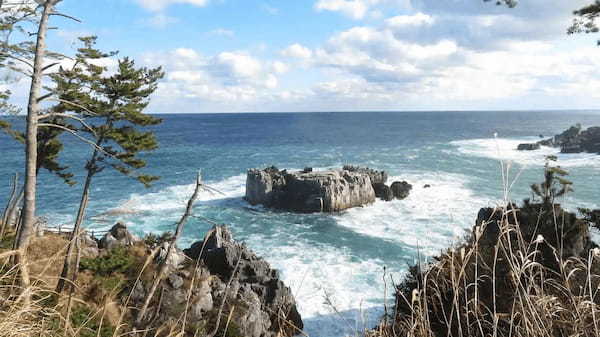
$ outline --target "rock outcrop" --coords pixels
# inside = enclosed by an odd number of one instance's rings
[[[167,273],[159,285],[160,295],[154,296],[144,319],[147,328],[155,329],[166,324],[179,324],[181,317],[185,314],[189,328],[182,336],[208,335],[212,332],[217,332],[217,336],[228,335],[234,331],[236,336],[259,337],[293,336],[302,333],[303,321],[297,309],[293,294],[280,278],[277,270],[271,268],[267,261],[257,255],[244,245],[234,241],[233,236],[226,226],[215,226],[207,234],[203,240],[182,251],[176,248],[167,262]],[[121,247],[128,250],[125,254],[136,255],[142,264],[146,259],[138,253],[145,250],[149,254],[152,248],[143,241],[137,240],[125,245],[126,238],[134,238],[125,225],[119,223],[102,239],[106,242],[120,242],[114,245],[102,245],[98,259],[105,259],[112,254],[124,254],[112,248]],[[154,262],[147,266],[148,274],[124,289],[123,300],[129,307],[140,308],[149,292],[156,270],[165,257],[168,243],[164,242],[153,249],[159,249]],[[85,240],[84,245],[95,245]],[[101,265],[95,262],[87,265]],[[225,334],[225,325],[229,328]]]
[[[401,181],[403,182],[393,182],[390,188],[393,194],[394,198],[401,200],[406,198],[409,196],[410,192],[412,189],[412,185],[405,181]]]
[[[558,147],[561,149],[561,153],[580,153],[584,152],[591,153],[596,153],[600,154],[600,127],[591,127],[583,131],[580,124],[571,127],[562,133],[551,138],[538,142],[537,144],[545,146]]]
[[[140,239],[128,231],[126,225],[118,221],[99,241],[99,248],[110,250],[118,247],[131,246]]]
[[[342,170],[288,172],[273,167],[262,170],[254,169],[249,170],[247,175],[245,199],[252,205],[262,204],[267,207],[298,212],[338,212],[350,208],[369,204],[375,201],[375,194],[369,174],[354,171]]]
[[[268,263],[263,259],[259,257],[244,245],[233,241],[231,232],[225,226],[216,226],[207,235],[204,241],[195,243],[190,249],[184,251],[191,259],[199,259],[206,267],[210,274],[218,277],[222,284],[215,288],[225,292],[222,286],[228,281],[233,280],[227,295],[234,301],[242,304],[247,310],[240,324],[245,336],[278,336],[279,331],[286,336],[297,335],[303,329],[303,323],[290,288],[286,286],[280,278],[277,270],[271,269]]]
[[[374,183],[373,186],[375,193],[376,197],[382,199],[380,200],[388,201],[392,201],[394,198],[394,194],[389,186],[384,183]]]
[[[343,166],[343,170],[365,174],[369,176],[373,185],[378,184],[385,184],[388,179],[388,174],[384,171],[376,170],[368,168],[364,168],[356,166],[348,165]]]
[[[585,257],[590,248],[594,245],[590,238],[589,225],[586,221],[580,219],[573,213],[563,210],[559,204],[550,205],[537,203],[533,204],[526,202],[520,207],[514,204],[509,205],[508,209],[514,212],[507,220],[512,224],[519,224],[520,234],[526,242],[534,242],[539,235],[543,240],[539,248],[545,257],[544,264],[549,265],[556,261],[554,249],[549,247],[561,247],[562,258],[575,257]],[[478,214],[475,228],[485,223],[484,229],[479,243],[483,246],[495,247],[500,233],[503,209],[481,208]]]
[[[541,145],[538,143],[521,143],[523,144],[519,144],[517,148],[518,151],[531,151],[540,149]]]
[[[356,166],[346,165],[340,170],[314,171],[311,167],[299,172],[289,172],[272,167],[261,170],[255,169],[248,170],[245,199],[252,205],[261,204],[268,207],[298,212],[335,212],[372,203],[377,198],[386,201],[406,198],[409,194],[412,186],[406,182],[395,182],[391,187],[387,185],[388,175],[385,171],[381,171]]]

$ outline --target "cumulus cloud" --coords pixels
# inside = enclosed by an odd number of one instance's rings
[[[323,37],[321,44],[312,42],[310,48],[294,41],[272,55],[268,47],[253,54],[243,51],[222,51],[209,56],[192,49],[181,49],[146,55],[148,64],[167,64],[168,77],[161,84],[157,100],[169,109],[180,103],[203,111],[336,110],[453,109],[490,107],[494,108],[515,107],[554,108],[557,101],[584,103],[600,95],[600,50],[591,46],[567,45],[565,31],[571,19],[571,11],[589,0],[563,1],[549,6],[546,0],[528,0],[513,10],[478,0],[452,1],[428,0],[314,0],[313,10],[335,12],[353,20],[370,19]],[[156,10],[178,1],[204,6],[207,1],[191,0],[153,1],[154,5],[146,8]],[[223,29],[209,33],[221,36],[233,36]]]
[[[261,60],[244,51],[226,51],[210,56],[204,55],[194,49],[180,48],[166,52],[147,53],[142,60],[145,64],[151,66],[164,64],[167,75],[165,79],[160,85],[156,98],[155,108],[159,110],[173,109],[174,104],[180,103],[182,98],[187,101],[193,109],[208,109],[217,105],[219,111],[241,111],[249,109],[259,102],[272,101],[280,97],[279,86],[279,76],[289,71],[288,65],[281,61],[267,61]]]
[[[390,27],[397,29],[400,28],[404,28],[408,26],[418,26],[429,25],[433,24],[435,20],[432,16],[425,14],[421,13],[417,13],[413,15],[400,15],[389,18],[385,20],[386,24]]]
[[[318,0],[314,6],[316,10],[321,11],[325,10],[328,11],[333,11],[340,12],[345,15],[351,18],[356,19],[361,19],[365,17],[369,11],[370,7],[375,4],[379,2],[379,0]]]
[[[281,51],[281,55],[286,57],[302,59],[306,59],[312,57],[312,51],[308,48],[301,45],[297,43],[296,43],[289,46],[283,50]]]
[[[136,2],[146,9],[153,11],[158,11],[162,10],[167,7],[174,4],[188,4],[200,7],[206,6],[209,0],[136,0]]]

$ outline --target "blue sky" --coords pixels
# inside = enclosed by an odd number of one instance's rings
[[[60,11],[81,18],[81,25],[55,16],[52,24],[60,29],[51,31],[49,43],[51,49],[73,54],[77,35],[94,35],[99,36],[99,46],[106,50],[120,50],[120,55],[133,57],[139,64],[164,67],[167,73],[149,108],[151,112],[202,112],[384,110],[541,109],[600,108],[600,51],[595,44],[597,36],[567,36],[565,32],[572,18],[570,12],[588,2],[584,0],[527,0],[512,9],[477,0],[101,0],[62,0]],[[14,86],[16,101],[22,96],[27,86],[24,80]]]

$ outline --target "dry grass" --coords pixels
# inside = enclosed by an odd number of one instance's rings
[[[101,275],[89,270],[81,270],[78,275],[75,291],[72,295],[73,307],[67,320],[66,308],[69,296],[68,292],[58,294],[54,292],[66,252],[67,242],[65,236],[49,233],[32,241],[28,251],[28,258],[32,279],[31,286],[27,290],[33,299],[29,302],[22,300],[23,289],[18,288],[19,266],[12,265],[8,258],[0,256],[0,330],[0,337],[46,336],[51,337],[100,337],[135,336],[159,337],[212,336],[242,337],[236,321],[240,316],[241,311],[248,309],[247,304],[233,296],[226,296],[215,304],[215,311],[206,313],[206,320],[202,322],[190,321],[187,317],[187,311],[191,306],[194,298],[191,294],[194,287],[211,276],[206,275],[184,280],[184,288],[189,292],[188,301],[183,308],[163,308],[172,311],[172,319],[161,321],[152,321],[145,326],[143,332],[135,328],[135,320],[138,309],[134,307],[131,298],[131,291],[138,281],[148,285],[155,278],[158,270],[154,258],[156,250],[151,250],[144,244],[140,242],[126,249],[126,254],[131,257],[131,265],[125,269],[108,275]],[[186,268],[191,275],[197,275],[193,271],[201,266],[191,261]],[[0,253],[11,254],[9,249],[0,249]],[[161,301],[160,296],[156,296],[153,305]],[[289,336],[282,331],[281,337]]]
[[[574,215],[562,210],[558,205],[533,204],[525,203],[520,209],[511,204],[496,209],[491,218],[474,227],[472,234],[463,245],[451,249],[436,258],[436,262],[427,266],[412,267],[406,280],[397,288],[395,312],[371,336],[416,336],[420,337],[457,336],[600,336],[600,312],[598,292],[600,284],[600,251],[590,242],[579,242],[582,254],[573,257],[573,243],[566,240],[575,240],[575,234],[587,237],[587,227],[583,228],[580,220],[573,220]]]

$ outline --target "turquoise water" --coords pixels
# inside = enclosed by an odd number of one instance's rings
[[[203,193],[194,212],[216,222],[229,224],[237,237],[282,271],[283,278],[293,289],[309,335],[319,337],[344,336],[363,326],[372,326],[383,310],[385,293],[383,269],[397,281],[418,255],[428,257],[459,239],[472,224],[479,208],[499,203],[503,197],[500,159],[510,168],[510,178],[518,177],[510,194],[515,200],[529,196],[529,185],[541,179],[544,156],[558,151],[547,148],[533,152],[516,152],[518,142],[537,139],[539,134],[551,136],[578,122],[585,126],[600,125],[600,112],[524,112],[420,112],[168,115],[163,115],[164,123],[155,129],[161,145],[160,149],[148,155],[148,173],[163,176],[150,190],[114,172],[104,171],[94,181],[86,226],[93,229],[104,229],[118,220],[125,221],[139,234],[171,230],[192,190],[197,170],[202,170],[205,181],[225,195]],[[391,180],[407,180],[415,186],[407,200],[384,202],[332,215],[299,215],[251,207],[243,200],[246,169],[274,165],[281,168],[338,167],[348,163],[388,170]],[[568,207],[600,207],[600,156],[591,154],[558,155],[560,164],[570,172],[575,191],[562,202]],[[40,175],[39,213],[55,224],[71,222],[75,214],[81,186],[68,187],[46,173]],[[22,170],[22,146],[0,134],[0,205],[4,205],[11,173]],[[63,159],[81,179],[84,160],[89,156],[89,147],[65,136],[67,147]],[[211,225],[196,218],[188,222],[180,247],[199,240]],[[424,190],[425,183],[433,187]]]

